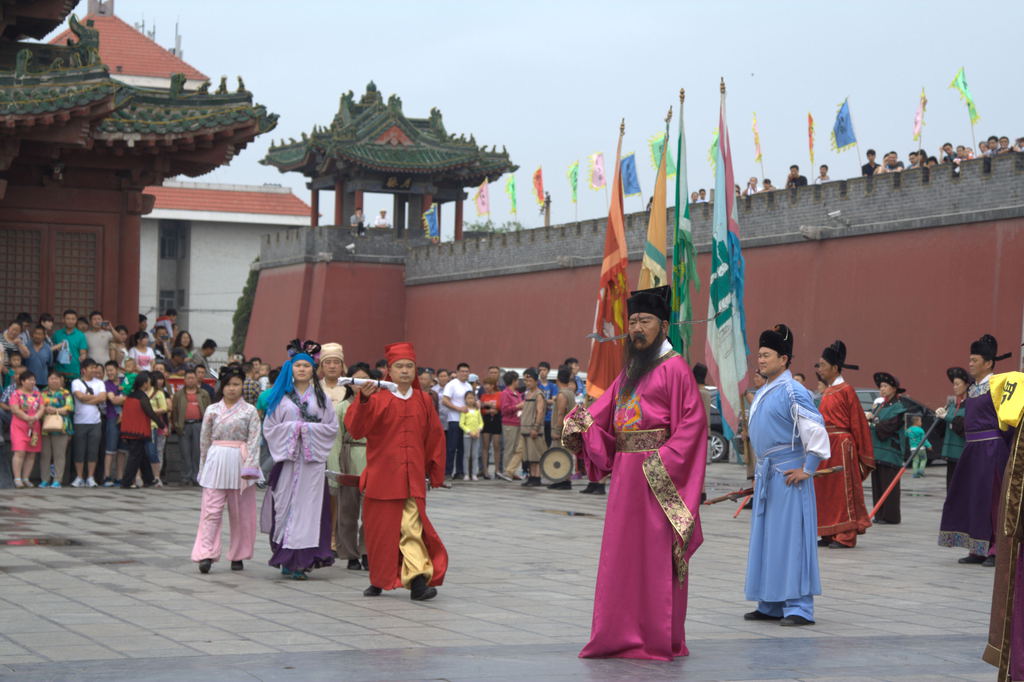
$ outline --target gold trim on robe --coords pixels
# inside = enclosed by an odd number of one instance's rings
[[[579,405],[564,418],[562,436],[562,446],[578,457],[583,451],[583,434],[593,425],[594,419],[585,406]]]
[[[681,587],[685,582],[688,574],[688,563],[685,557],[685,553],[693,532],[695,522],[694,517],[681,497],[664,464],[659,452],[655,451],[644,460],[643,470],[651,490],[677,535],[673,539],[672,552],[676,578]]]

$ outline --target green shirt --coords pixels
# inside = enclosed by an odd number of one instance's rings
[[[55,361],[60,355],[60,351],[54,353],[56,371],[65,376],[79,377],[81,371],[80,364],[80,356],[82,351],[88,351],[88,344],[85,334],[76,328],[68,332],[65,327],[54,332],[53,339],[54,345],[58,345],[67,340],[70,362],[66,365]]]
[[[877,422],[871,425],[872,444],[876,461],[896,467],[902,467],[904,463],[905,435],[903,427],[903,416],[907,409],[901,399],[897,398],[892,402],[881,406],[876,413]],[[878,430],[881,425],[885,438],[879,438]]]
[[[962,419],[965,417],[965,403],[962,403],[959,408],[956,407],[955,398],[947,403],[947,412],[945,417],[946,427],[941,454],[942,457],[951,461],[959,460],[965,445],[965,440],[963,436],[957,434],[952,427],[953,420],[958,417]]]

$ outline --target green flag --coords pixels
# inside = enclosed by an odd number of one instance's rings
[[[567,177],[569,181],[571,193],[571,200],[573,204],[577,203],[578,193],[578,185],[579,165],[579,161],[574,161],[567,170]]]
[[[649,140],[652,162],[653,165],[656,170],[660,168],[662,149],[663,147],[668,148],[665,144],[666,133],[660,133]],[[677,175],[677,169],[675,160],[672,157],[671,151],[669,150],[666,162],[667,173],[667,177],[671,177]]]
[[[962,100],[966,102],[969,114],[970,121],[973,125],[981,118],[977,112],[974,101],[969,89],[966,79],[964,66],[960,68],[949,87],[957,89],[959,92]]]
[[[517,216],[517,205],[516,184],[514,175],[509,175],[506,181],[505,190],[511,204],[511,212],[513,216]]]
[[[669,327],[669,339],[675,349],[686,357],[689,362],[692,331],[692,326],[686,322],[692,319],[692,302],[690,293],[691,281],[698,292],[700,288],[700,280],[697,268],[696,252],[692,239],[687,176],[686,149],[682,95],[681,97],[679,115],[679,133],[677,147],[678,171],[676,176],[675,199],[676,207],[675,216],[671,282],[672,290],[671,323]]]

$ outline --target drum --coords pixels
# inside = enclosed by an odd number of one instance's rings
[[[554,483],[558,483],[568,480],[573,473],[575,460],[574,456],[567,450],[559,446],[554,446],[549,449],[541,456],[540,463],[540,472],[544,478],[548,479]]]

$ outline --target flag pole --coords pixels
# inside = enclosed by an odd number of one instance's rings
[[[762,183],[765,176],[765,174],[763,162],[763,155],[762,153],[762,158],[760,162],[760,167],[762,175],[761,174],[762,181]]]
[[[967,108],[969,121],[970,122],[972,137],[972,145],[974,150],[977,151],[977,144],[975,134],[975,126],[973,118],[970,114],[970,107],[968,102],[965,106]]]

